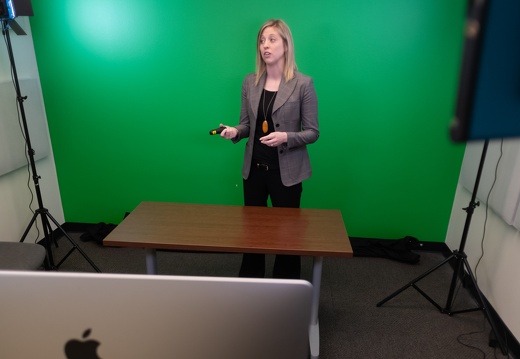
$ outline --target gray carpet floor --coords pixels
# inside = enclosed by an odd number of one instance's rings
[[[382,258],[324,258],[320,304],[320,358],[325,359],[355,358],[392,359],[420,358],[424,359],[453,358],[514,358],[511,354],[505,357],[498,348],[493,348],[488,345],[490,326],[482,311],[458,314],[451,316],[442,313],[413,288],[408,288],[379,308],[376,304],[444,259],[441,253],[436,252],[420,251],[421,258],[418,264],[413,265]],[[158,255],[159,272],[163,274],[197,276],[236,276],[241,262],[241,254],[192,253],[160,251]],[[146,273],[144,250],[135,248],[116,248],[104,247],[94,242],[83,242],[79,239],[80,233],[69,233],[72,239],[104,273]],[[441,306],[445,306],[453,271],[449,265],[444,265],[417,284]],[[60,266],[59,271],[86,272],[95,271],[76,249]],[[452,309],[459,310],[477,306],[464,287],[458,285]],[[64,236],[58,242],[58,247],[53,252],[57,264],[72,245]],[[311,280],[312,258],[302,257],[302,279]],[[267,255],[267,269],[272,268],[274,257]]]

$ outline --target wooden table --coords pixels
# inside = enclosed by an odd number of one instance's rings
[[[319,358],[319,329],[318,314],[323,256],[352,257],[352,249],[340,210],[257,207],[151,202],[142,202],[103,240],[104,246],[137,247],[146,248],[147,273],[157,274],[156,249],[220,252],[279,254],[310,256],[314,257],[312,278],[313,290],[313,300],[309,338],[312,358]]]

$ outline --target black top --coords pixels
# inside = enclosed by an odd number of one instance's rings
[[[279,163],[277,151],[277,147],[268,147],[260,142],[259,138],[265,136],[274,131],[274,125],[272,119],[272,111],[277,92],[268,91],[264,89],[259,102],[255,133],[255,138],[253,150],[253,163],[258,162],[258,163],[267,164],[271,168],[279,168]],[[266,120],[268,124],[268,129],[267,133],[263,133],[262,123]]]

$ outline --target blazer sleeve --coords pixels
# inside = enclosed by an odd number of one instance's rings
[[[248,106],[249,108],[249,93],[251,86],[251,81],[254,81],[254,74],[250,74],[246,76],[242,84],[241,97],[241,106],[239,124],[235,128],[239,131],[236,137],[232,139],[232,143],[238,143],[241,139],[249,137],[250,131],[250,126],[251,122],[250,120]]]

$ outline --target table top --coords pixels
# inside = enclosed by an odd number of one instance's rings
[[[174,203],[164,202],[141,202],[103,241],[105,246],[135,247],[195,251],[253,253],[352,257],[352,249],[340,210],[266,207]]]

